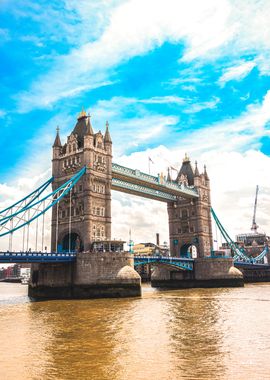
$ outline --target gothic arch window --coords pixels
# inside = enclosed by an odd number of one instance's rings
[[[188,210],[187,209],[183,209],[182,212],[182,219],[187,219],[188,217]]]
[[[75,152],[76,150],[76,145],[74,143],[72,146],[72,151]]]
[[[182,227],[182,232],[185,233],[189,233],[189,228],[188,224],[184,224]]]
[[[100,216],[100,209],[101,208],[97,207],[97,216]]]

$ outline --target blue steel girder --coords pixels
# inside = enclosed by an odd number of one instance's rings
[[[176,257],[151,256],[134,256],[134,266],[136,266],[150,264],[164,265],[174,267],[178,269],[189,271],[193,271],[194,261],[193,259],[188,259]]]
[[[70,191],[85,173],[87,167],[84,167],[79,171],[72,177],[66,182],[62,185],[49,194],[48,194],[41,199],[35,200],[35,202],[31,202],[17,211],[11,214],[4,217],[0,220],[0,237],[10,234],[16,231],[29,224],[38,218],[45,213],[62,199],[66,195],[70,192]]]
[[[163,177],[156,177],[142,172],[138,170],[131,169],[114,163],[112,163],[112,176],[113,180],[118,180],[123,182],[121,183],[128,183],[127,187],[119,186],[117,190],[124,191],[125,188],[128,193],[130,184],[135,185],[141,186],[148,189],[156,190],[160,192],[175,196],[175,197],[190,198],[198,198],[199,196],[196,189],[192,186],[188,186],[180,185],[173,181],[168,181]],[[150,192],[143,192],[135,195],[138,195],[150,197]],[[134,190],[131,187],[130,190]]]
[[[34,252],[0,252],[0,263],[46,263],[67,262],[71,262],[76,260],[76,253],[54,253]]]

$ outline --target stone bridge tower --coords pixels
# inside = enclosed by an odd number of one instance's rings
[[[66,195],[59,203],[58,206],[53,206],[51,229],[51,248],[53,252],[75,250],[88,251],[92,241],[111,239],[111,195],[112,163],[112,142],[109,131],[108,122],[106,122],[106,130],[104,135],[100,132],[94,133],[91,123],[90,116],[82,110],[78,117],[76,124],[66,143],[62,146],[58,130],[53,146],[52,175],[54,176],[53,189],[55,189],[64,183],[83,167],[86,166],[86,173],[75,186],[70,194]]]
[[[190,186],[194,186],[199,194],[199,198],[191,199],[180,199],[176,202],[168,203],[169,230],[170,240],[170,248],[172,256],[186,256],[187,252],[193,248],[198,257],[210,256],[212,247],[211,207],[210,190],[210,183],[208,175],[206,171],[206,167],[204,167],[204,172],[200,174],[196,162],[194,171],[189,158],[185,156],[176,180],[180,184]]]

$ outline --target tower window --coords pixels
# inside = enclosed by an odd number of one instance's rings
[[[188,213],[187,209],[183,209],[182,212],[182,219],[187,219],[188,217]]]

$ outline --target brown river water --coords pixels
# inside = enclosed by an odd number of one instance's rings
[[[0,283],[0,379],[59,379],[130,380],[219,379],[270,379],[270,283],[247,285],[243,288],[221,289],[196,289],[172,291],[158,291],[145,284],[142,298],[30,302],[27,296],[27,285]]]

